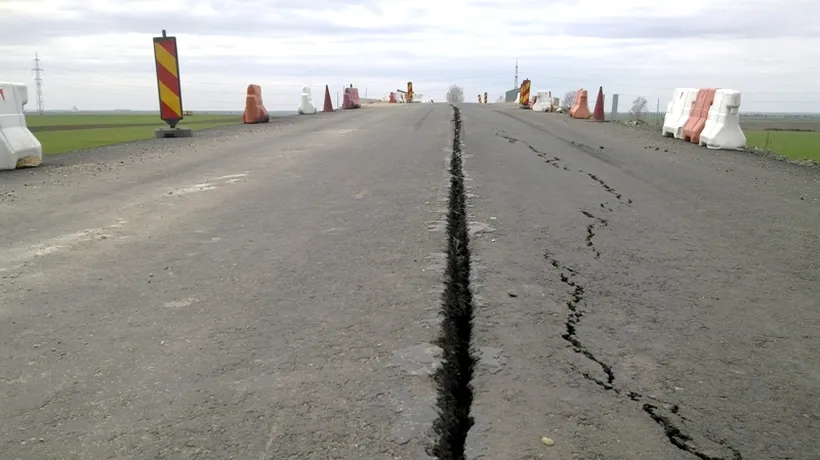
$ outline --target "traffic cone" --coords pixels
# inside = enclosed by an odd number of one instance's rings
[[[334,111],[328,85],[326,85],[325,95],[324,99],[324,103],[323,112],[332,112]]]
[[[599,91],[597,97],[596,102],[593,113],[593,120],[599,122],[605,121],[604,108],[604,97],[602,87],[599,87]]]

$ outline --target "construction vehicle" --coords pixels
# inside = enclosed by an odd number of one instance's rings
[[[406,91],[397,88],[396,92],[400,94],[401,102],[404,103],[417,103],[423,100],[423,94],[415,93],[411,94]]]

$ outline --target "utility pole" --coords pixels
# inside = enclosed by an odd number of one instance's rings
[[[518,62],[518,58],[516,58],[515,72],[514,83],[514,88],[519,88],[519,73]]]
[[[32,69],[35,73],[36,99],[37,111],[39,115],[44,115],[44,108],[42,88],[42,79],[41,74],[43,70],[40,65],[40,60],[37,53],[35,53],[34,63],[35,67]]]

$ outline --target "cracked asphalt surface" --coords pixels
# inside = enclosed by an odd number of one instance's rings
[[[195,139],[148,141],[52,158],[41,168],[0,174],[0,401],[0,451],[3,459],[419,459],[430,450],[435,398],[444,268],[447,264],[448,167],[453,144],[452,109],[439,103],[281,119],[266,126],[238,126],[198,133]],[[470,286],[474,299],[471,344],[478,362],[472,380],[474,425],[466,437],[468,459],[817,459],[820,427],[820,249],[820,171],[740,152],[713,152],[627,126],[584,122],[497,105],[464,104],[461,109],[463,170],[469,234]]]

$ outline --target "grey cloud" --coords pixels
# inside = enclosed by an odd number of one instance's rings
[[[572,35],[594,38],[621,39],[631,39],[635,38],[660,40],[694,38],[769,38],[792,37],[815,37],[820,36],[820,31],[809,28],[802,29],[784,28],[780,27],[776,24],[729,24],[700,20],[678,21],[670,21],[664,24],[653,23],[648,20],[643,22],[639,19],[632,23],[613,22],[589,22],[582,24],[573,31],[566,31]]]
[[[367,59],[340,59],[331,55],[310,57],[300,60],[262,60],[248,59],[232,56],[217,56],[205,59],[187,59],[182,55],[181,68],[183,81],[203,83],[214,76],[233,75],[246,78],[297,79],[325,78],[339,80],[393,79],[397,85],[407,81],[488,86],[497,85],[512,86],[515,59],[507,61],[499,60],[484,61],[468,59],[435,59],[406,55],[394,65],[376,64]],[[538,81],[577,86],[578,75],[584,75],[593,80],[606,78],[610,81],[634,81],[634,68],[629,64],[605,63],[595,60],[597,72],[589,72],[589,59],[562,58],[559,70],[548,62],[537,59],[522,59],[521,79],[528,78]],[[144,78],[147,84],[153,84],[154,60],[138,61],[125,61],[103,65],[80,62],[63,62],[49,57],[49,78],[56,79],[63,77],[77,80],[92,69],[99,73],[89,72],[100,78],[120,77],[124,80],[132,81]],[[586,65],[585,71],[579,70]]]
[[[328,16],[316,14],[324,8],[330,11],[337,10],[344,6],[364,6],[378,13],[379,7],[373,1],[351,0],[336,2],[327,0],[312,1],[310,10],[296,7],[287,7],[295,2],[275,2],[282,6],[275,11],[282,17],[270,20],[262,15],[247,14],[254,8],[244,8],[234,2],[234,8],[220,12],[219,18],[204,18],[184,15],[170,18],[167,22],[158,21],[156,15],[96,13],[92,11],[78,10],[83,19],[69,21],[39,16],[36,21],[12,20],[0,29],[0,40],[17,45],[28,45],[41,44],[53,38],[94,34],[129,33],[143,33],[157,35],[164,26],[170,35],[183,34],[214,35],[257,37],[261,40],[268,39],[314,36],[341,36],[352,35],[372,40],[387,38],[398,35],[425,32],[424,27],[408,24],[401,27],[373,25],[366,27],[356,24],[342,25],[332,24],[321,18]],[[299,13],[308,13],[313,18],[307,19]],[[272,9],[268,3],[262,11]]]
[[[804,14],[813,15],[820,15],[820,5],[813,2],[796,0],[786,8],[769,4],[761,5],[742,3],[730,8],[711,7],[695,16],[664,19],[637,16],[624,19],[575,22],[561,26],[561,30],[568,35],[596,38],[621,39],[639,39],[662,40],[692,38],[770,38],[793,37],[820,37],[820,28],[811,21],[806,20],[806,16],[794,13],[801,8],[796,5],[801,3],[805,8]]]

